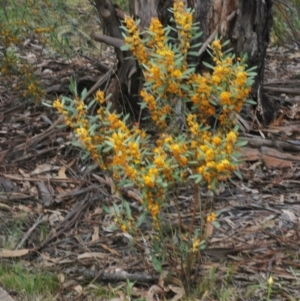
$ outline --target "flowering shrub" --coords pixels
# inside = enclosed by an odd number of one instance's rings
[[[191,46],[191,42],[197,37],[197,25],[192,23],[192,12],[184,7],[182,1],[174,1],[173,14],[176,28],[164,28],[157,18],[153,18],[145,38],[142,38],[137,25],[132,18],[126,16],[124,28],[126,48],[131,50],[143,72],[145,83],[140,93],[142,107],[148,111],[149,117],[156,130],[153,135],[147,132],[147,128],[141,128],[136,124],[131,124],[127,118],[110,111],[110,105],[102,91],[97,92],[94,100],[88,105],[84,104],[85,90],[81,98],[77,94],[74,86],[75,99],[65,97],[54,102],[53,106],[65,116],[66,123],[75,130],[83,146],[102,169],[108,171],[119,186],[132,185],[139,189],[143,206],[147,209],[135,225],[139,226],[145,219],[145,214],[151,216],[153,228],[158,236],[158,241],[163,239],[161,213],[168,203],[167,193],[176,186],[193,183],[195,192],[194,209],[198,208],[199,184],[205,185],[211,190],[216,190],[221,183],[229,178],[238,165],[237,154],[244,142],[238,140],[238,128],[235,121],[245,102],[253,82],[254,73],[247,71],[244,59],[235,59],[234,55],[223,52],[220,40],[215,40],[211,45],[211,54],[215,65],[204,64],[213,71],[201,74],[196,73],[195,66],[188,64],[188,57],[194,54],[192,50],[200,45]],[[195,231],[193,217],[189,231],[180,238],[182,245],[179,249],[185,254],[180,257],[186,261],[190,256],[204,247],[203,234]],[[115,205],[116,221],[124,232],[136,230],[132,225],[132,216],[128,205],[125,201],[126,218]],[[161,245],[155,238],[151,243],[154,259],[158,251],[161,255]],[[96,101],[99,106],[96,116],[87,116],[87,111]],[[217,216],[213,213],[207,216],[207,224],[214,223]],[[168,32],[174,29],[179,37],[176,41],[170,38]]]

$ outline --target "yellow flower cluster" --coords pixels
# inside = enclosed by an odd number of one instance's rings
[[[198,167],[192,167],[193,172],[200,174],[205,182],[208,184],[209,188],[212,188],[211,184],[213,180],[221,181],[227,178],[236,167],[231,163],[231,156],[234,151],[234,145],[237,139],[237,134],[232,131],[229,132],[225,135],[220,131],[214,134],[210,134],[205,131],[201,130],[201,126],[196,121],[197,117],[194,113],[187,116],[187,122],[191,135],[190,143],[188,149],[190,152],[190,161],[198,161]]]
[[[143,44],[139,35],[139,31],[134,21],[131,17],[126,16],[124,21],[128,30],[129,35],[125,38],[126,45],[130,45],[130,49],[137,58],[141,63],[146,63],[147,61],[148,56],[146,52],[146,50]]]
[[[99,165],[105,170],[105,166],[102,161],[98,162],[100,158],[97,150],[97,146],[96,142],[100,136],[96,135],[91,137],[90,130],[90,125],[86,117],[86,108],[84,102],[76,97],[74,101],[75,112],[71,114],[66,108],[65,110],[64,104],[58,99],[54,100],[53,106],[60,114],[64,115],[66,124],[75,130],[78,137],[82,143],[84,147],[89,153],[93,160],[102,164]]]
[[[201,243],[200,239],[196,238],[192,238],[192,251],[193,253],[197,253],[199,251],[200,241]]]
[[[180,45],[180,51],[185,55],[186,55],[190,47],[190,42],[192,35],[192,22],[193,18],[191,12],[186,10],[182,1],[178,0],[174,0],[174,17],[179,37]]]
[[[244,104],[246,99],[250,92],[250,88],[247,84],[247,80],[248,76],[244,65],[234,65],[232,58],[228,56],[224,56],[222,52],[222,46],[219,40],[215,40],[211,45],[216,66],[211,77],[212,84],[219,86],[223,86],[227,88],[221,91],[219,97],[222,108],[222,112],[219,116],[219,121],[221,125],[227,128],[232,127],[234,123],[233,120],[233,114],[240,112]]]
[[[149,28],[149,34],[151,35],[151,39],[147,42],[147,47],[150,48],[155,48],[159,49],[164,47],[166,40],[163,27],[161,23],[157,17],[153,18],[152,19]]]
[[[44,28],[38,28],[34,29],[34,32],[37,34],[49,33],[53,31],[53,28],[48,27],[46,28],[42,27]]]
[[[216,219],[216,214],[214,213],[212,213],[208,215],[207,218],[207,222],[210,223],[214,222]]]
[[[190,98],[192,102],[197,110],[196,110],[198,117],[202,124],[207,124],[209,117],[214,116],[216,111],[215,108],[209,101],[212,89],[212,83],[209,75],[207,74],[202,75],[193,73],[189,78],[187,83],[191,86],[190,91]]]

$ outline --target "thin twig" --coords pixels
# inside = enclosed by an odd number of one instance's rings
[[[16,247],[15,250],[18,250],[20,248],[33,232],[38,225],[42,222],[42,214],[40,214],[38,218],[31,228],[27,231],[23,238]]]

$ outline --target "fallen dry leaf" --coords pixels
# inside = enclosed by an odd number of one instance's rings
[[[29,249],[25,249],[13,250],[2,249],[1,251],[0,249],[0,258],[6,258],[17,257],[21,257],[28,254],[30,250]]]
[[[81,285],[77,285],[73,288],[80,296],[82,294],[83,290],[82,286]]]
[[[159,300],[156,295],[163,295],[163,290],[160,286],[156,285],[152,285],[148,291],[146,297],[146,301],[148,301]]]
[[[92,237],[92,242],[93,242],[99,239],[99,228],[100,227],[96,226],[92,228],[94,229],[94,231]]]
[[[214,226],[210,223],[207,224],[206,232],[206,236],[208,237],[212,236],[212,235],[214,231]]]
[[[77,256],[77,259],[92,258],[98,258],[103,259],[107,257],[108,256],[104,253],[98,252],[87,252],[82,254],[81,254]]]
[[[183,287],[174,286],[172,285],[168,285],[169,289],[176,294],[175,295],[172,299],[169,300],[172,301],[177,301],[181,299],[185,294],[185,291]]]
[[[46,163],[44,164],[39,165],[29,174],[33,175],[37,175],[42,173],[51,171],[56,170],[57,170],[57,167],[52,165],[53,164],[48,164]]]
[[[65,166],[63,166],[59,169],[58,173],[58,177],[61,178],[69,178],[65,175],[67,174],[65,173],[67,169]]]

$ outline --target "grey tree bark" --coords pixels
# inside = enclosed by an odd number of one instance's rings
[[[247,53],[249,58],[248,67],[257,66],[257,76],[252,89],[252,95],[258,104],[257,108],[263,121],[267,124],[272,119],[274,112],[274,108],[268,98],[264,96],[262,87],[264,78],[264,67],[266,52],[268,46],[272,20],[272,16],[271,12],[273,0],[185,0],[187,6],[194,9],[194,22],[200,22],[199,29],[203,34],[198,40],[193,43],[203,42],[198,51],[199,56],[195,58],[199,73],[203,68],[202,61],[210,59],[206,51],[206,47],[217,35],[225,40],[231,40],[229,45],[238,56],[241,53]],[[140,26],[144,28],[148,26],[152,17],[158,16],[161,21],[164,25],[168,24],[172,13],[167,9],[173,5],[173,0],[128,0],[130,14],[141,20]],[[121,39],[122,35],[120,28],[120,20],[124,15],[120,8],[112,5],[111,0],[95,0],[99,15],[110,36]],[[140,74],[132,75],[133,62],[129,63],[124,59],[130,53],[120,53],[119,47],[115,47],[120,64],[119,67],[119,73],[128,91],[133,95],[137,95],[140,85],[134,80],[138,80]],[[130,100],[133,103],[138,100],[134,98]],[[132,78],[128,78],[129,74]]]

